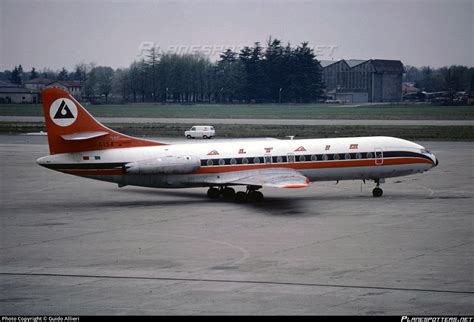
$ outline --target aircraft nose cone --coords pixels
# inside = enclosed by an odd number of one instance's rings
[[[42,165],[40,166],[45,166],[45,163],[46,165],[48,160],[49,162],[49,158],[47,157],[41,157],[36,160],[37,164]]]

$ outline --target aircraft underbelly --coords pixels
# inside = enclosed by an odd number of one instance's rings
[[[365,167],[332,168],[316,169],[308,169],[300,171],[303,175],[307,177],[312,181],[356,180],[359,179],[368,179],[385,178],[403,176],[426,171],[431,167],[427,164],[404,164],[400,165],[385,165]],[[198,174],[176,175],[134,175],[130,174],[120,175],[82,175],[85,177],[98,180],[116,183],[122,186],[128,185],[133,186],[138,186],[162,188],[180,188],[210,186],[214,184],[208,184],[220,176],[218,174]]]

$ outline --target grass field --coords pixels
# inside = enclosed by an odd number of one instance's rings
[[[208,105],[204,104],[190,105],[133,104],[125,105],[91,105],[85,106],[91,114],[98,117],[133,117],[156,118],[254,118],[295,119],[358,119],[419,120],[423,119],[430,120],[474,120],[474,106],[442,106],[420,105],[382,105],[360,106],[341,106],[321,104],[250,104],[222,105],[216,104]],[[0,116],[42,116],[42,105],[24,104],[0,104]]]
[[[226,137],[230,138],[241,137],[271,137],[283,139],[286,136],[293,135],[297,138],[318,138],[364,136],[392,136],[412,140],[459,141],[474,141],[474,131],[472,126],[332,126],[334,125],[324,126],[268,125],[258,125],[230,124],[219,129],[218,137]],[[190,124],[173,124],[153,123],[141,124],[131,123],[109,124],[105,123],[108,127],[125,134],[137,136],[152,137],[183,137],[184,130],[188,128]],[[18,133],[46,131],[43,122],[0,122],[0,133]]]

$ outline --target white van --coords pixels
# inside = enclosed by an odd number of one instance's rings
[[[210,139],[214,136],[215,136],[215,131],[213,127],[211,126],[193,126],[192,128],[186,131],[185,132],[185,137],[189,139],[193,138],[197,138]]]

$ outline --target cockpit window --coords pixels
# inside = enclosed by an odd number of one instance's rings
[[[420,149],[421,153],[431,154],[431,152],[429,150],[425,149],[421,149],[421,151]]]

